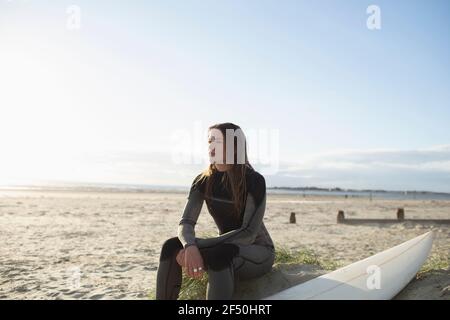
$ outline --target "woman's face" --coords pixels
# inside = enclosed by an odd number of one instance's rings
[[[220,171],[224,171],[228,170],[231,166],[226,164],[226,156],[225,150],[226,150],[224,138],[220,130],[216,129],[211,129],[208,133],[209,157],[210,163],[215,165],[216,168]]]

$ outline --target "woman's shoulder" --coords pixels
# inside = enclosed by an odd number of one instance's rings
[[[200,174],[196,175],[192,182],[190,190],[190,192],[197,190],[204,194],[205,190],[205,187],[206,177],[202,171]]]
[[[246,171],[246,175],[247,181],[252,183],[255,184],[264,184],[265,186],[265,180],[264,176],[254,169],[250,167],[248,167]]]

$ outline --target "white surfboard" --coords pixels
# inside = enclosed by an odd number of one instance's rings
[[[384,300],[393,298],[409,283],[419,270],[427,258],[431,249],[435,232],[431,231],[426,233],[394,247],[349,265],[301,284],[292,287],[265,298],[272,300],[302,300],[306,299],[341,300]]]

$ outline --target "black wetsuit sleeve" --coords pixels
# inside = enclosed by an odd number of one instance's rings
[[[262,224],[266,205],[266,194],[264,178],[261,175],[257,182],[257,186],[248,192],[245,209],[243,215],[243,221],[241,227],[223,234],[217,237],[201,239],[203,238],[196,238],[196,243],[199,248],[207,248],[222,243],[231,243],[245,245],[253,244],[258,234],[261,224]]]
[[[195,179],[189,193],[187,201],[185,205],[181,219],[178,226],[178,237],[183,246],[189,245],[196,244],[195,231],[195,226],[203,205],[204,197],[202,193],[199,188],[195,186]]]

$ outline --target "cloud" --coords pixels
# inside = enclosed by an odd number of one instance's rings
[[[298,186],[311,185],[324,187],[367,188],[423,190],[450,192],[450,145],[439,145],[421,149],[411,150],[379,149],[359,150],[339,150],[305,156],[302,161],[295,163],[283,163],[280,171],[270,179],[274,185]]]

